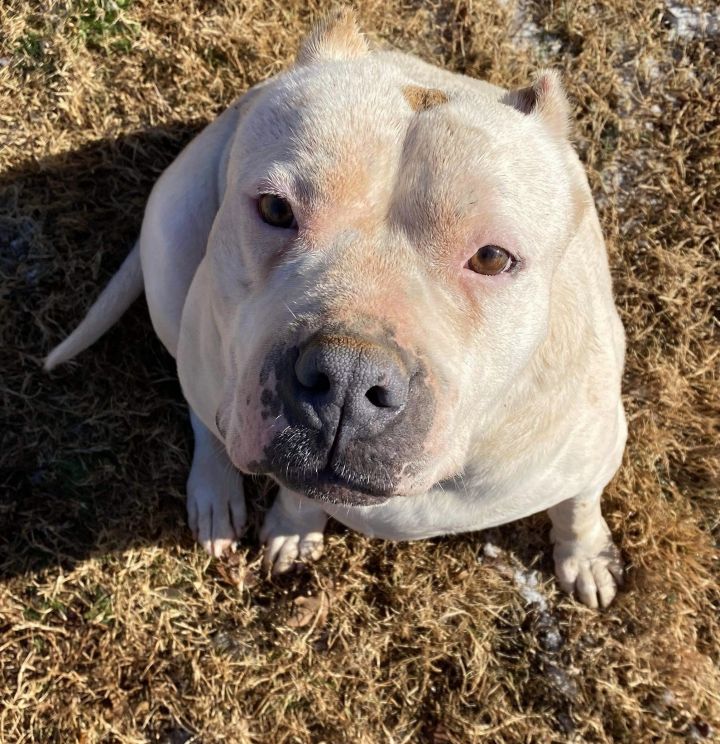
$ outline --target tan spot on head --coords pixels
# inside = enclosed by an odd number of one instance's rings
[[[410,107],[416,112],[424,111],[448,102],[448,97],[442,90],[409,85],[403,87],[403,94]]]

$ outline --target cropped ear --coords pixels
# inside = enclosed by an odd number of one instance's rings
[[[540,71],[533,85],[529,87],[509,92],[503,97],[502,102],[512,106],[524,114],[533,116],[545,123],[549,130],[558,137],[566,138],[568,134],[569,104],[563,88],[560,76],[555,70],[548,69]]]
[[[317,24],[313,30],[302,42],[296,61],[298,65],[306,65],[323,60],[341,60],[354,58],[362,56],[370,51],[368,45],[363,35],[358,28],[355,15],[351,8],[343,7],[334,11]]]

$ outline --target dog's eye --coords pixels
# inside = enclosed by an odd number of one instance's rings
[[[289,228],[296,226],[296,221],[289,202],[284,198],[271,194],[262,194],[258,200],[258,211],[261,218],[264,222],[274,227]]]
[[[510,269],[514,264],[514,260],[510,253],[498,246],[494,245],[485,245],[476,252],[468,261],[468,268],[477,273],[485,275],[496,275],[504,272]]]

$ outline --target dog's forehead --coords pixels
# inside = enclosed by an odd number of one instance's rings
[[[247,128],[255,143],[273,148],[290,160],[293,155],[302,159],[309,154],[313,160],[338,154],[347,159],[348,151],[356,151],[358,159],[368,159],[376,155],[376,149],[401,148],[417,120],[430,116],[455,122],[455,140],[459,137],[464,125],[464,139],[470,144],[486,125],[489,133],[501,131],[495,125],[501,105],[490,97],[469,105],[471,97],[460,82],[451,87],[432,81],[412,79],[405,71],[382,59],[370,58],[291,70],[278,78],[254,107]],[[413,134],[428,139],[447,138],[447,130],[436,133],[431,126]]]
[[[492,183],[508,194],[521,164],[523,173],[532,169],[529,158],[523,162],[523,151],[533,148],[534,134],[517,111],[500,102],[498,92],[473,87],[476,82],[460,77],[417,80],[387,62],[371,59],[291,71],[280,78],[253,109],[246,131],[247,159],[256,167],[245,170],[256,175],[261,188],[284,194],[316,207],[324,203],[350,205],[377,217],[400,193],[430,215],[421,203],[431,202],[433,214],[454,212],[457,194],[465,198],[482,183],[485,192]]]
[[[358,62],[341,63],[291,71],[279,79],[253,110],[252,128],[258,140],[267,141],[270,136],[286,155],[302,157],[309,154],[315,159],[335,153],[346,155],[349,150],[367,150],[379,145],[386,148],[393,142],[399,142],[408,118],[414,113],[409,102],[403,97],[403,80],[390,68]]]

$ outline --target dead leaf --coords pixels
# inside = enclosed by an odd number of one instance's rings
[[[328,595],[324,592],[320,592],[317,596],[302,596],[298,597],[293,600],[294,609],[292,615],[287,622],[287,626],[291,628],[301,628],[312,624],[317,628],[323,627],[327,620],[329,605]]]
[[[253,565],[248,565],[246,559],[246,553],[234,552],[227,555],[220,559],[216,563],[216,570],[218,575],[221,580],[230,585],[242,589],[249,589],[258,582],[258,575]]]

